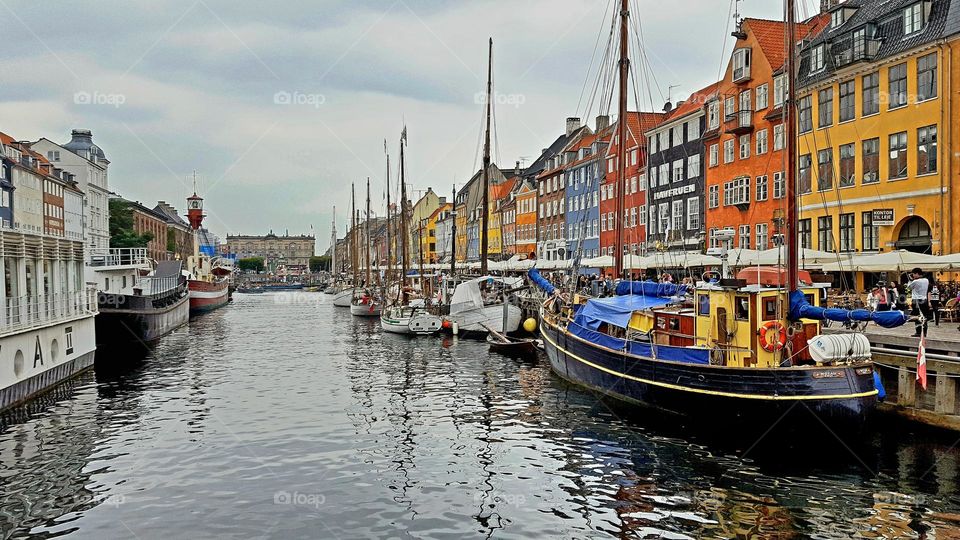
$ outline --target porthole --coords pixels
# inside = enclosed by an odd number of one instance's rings
[[[57,340],[53,339],[51,343],[50,353],[51,361],[55,364],[59,359],[59,344]]]
[[[24,366],[24,356],[22,351],[18,350],[15,355],[14,364],[14,372],[16,377],[20,377],[22,375]]]

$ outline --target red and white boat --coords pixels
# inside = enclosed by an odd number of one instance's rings
[[[230,298],[229,289],[229,269],[216,264],[215,260],[207,254],[200,252],[198,234],[203,218],[203,200],[195,192],[188,200],[188,218],[194,233],[194,254],[188,258],[187,265],[188,290],[191,316],[214,310],[227,304]]]

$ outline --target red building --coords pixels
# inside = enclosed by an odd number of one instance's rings
[[[646,176],[647,146],[644,134],[666,118],[666,113],[646,112],[628,112],[627,117],[627,133],[628,139],[626,149],[623,231],[624,250],[628,252],[639,254],[646,240]],[[600,236],[601,254],[613,255],[616,242],[617,189],[619,138],[615,134],[612,142],[608,147],[605,163],[606,173],[600,188]],[[615,127],[613,133],[618,133]]]

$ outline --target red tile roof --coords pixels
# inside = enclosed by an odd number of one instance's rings
[[[661,123],[668,117],[668,113],[656,112],[634,112],[627,112],[627,123],[628,137],[634,143],[628,145],[628,149],[638,145],[642,147],[645,143],[645,138],[644,133],[648,131]],[[608,149],[608,154],[616,151],[618,145],[611,143]]]
[[[507,197],[512,190],[516,181],[516,176],[499,184],[491,185],[490,188],[490,199],[497,200]]]
[[[704,88],[694,92],[683,102],[670,112],[664,122],[671,121],[685,116],[702,108],[710,98],[715,96],[720,83],[716,82]]]
[[[750,18],[746,18],[743,25],[752,32],[769,64],[774,71],[783,66],[785,62],[786,52],[786,25],[784,21]],[[830,22],[830,13],[822,13],[797,24],[797,41],[817,36]]]

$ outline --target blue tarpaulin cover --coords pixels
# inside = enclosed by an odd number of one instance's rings
[[[647,358],[699,364],[709,364],[709,350],[700,348],[670,346],[664,345],[654,345],[615,338],[579,325],[575,322],[568,325],[570,333],[590,342],[609,349],[620,351],[627,349],[630,354]]]
[[[663,297],[681,296],[686,293],[687,285],[677,285],[670,283],[660,283],[652,281],[622,281],[617,285],[615,293],[620,296],[631,295],[637,295]]]
[[[632,295],[627,295],[588,300],[576,316],[575,322],[580,325],[593,330],[598,329],[601,323],[607,323],[622,328],[626,328],[634,311],[663,306],[674,301],[670,298],[664,298],[652,296]]]
[[[805,295],[802,291],[794,291],[790,297],[790,303],[789,320],[797,321],[803,318],[818,320],[827,320],[839,322],[852,321],[871,321],[884,328],[892,328],[900,326],[906,323],[908,319],[907,314],[901,311],[878,311],[874,312],[864,309],[847,310],[838,308],[825,308],[813,306],[807,302]]]

